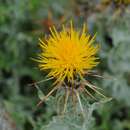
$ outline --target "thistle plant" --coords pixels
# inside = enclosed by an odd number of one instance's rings
[[[41,71],[45,71],[48,73],[46,77],[48,81],[49,80],[52,79],[56,81],[52,84],[53,88],[46,96],[44,96],[38,104],[38,106],[48,99],[48,97],[55,91],[61,90],[64,91],[64,96],[63,94],[64,100],[62,113],[64,114],[66,111],[68,102],[71,99],[73,105],[77,103],[79,104],[82,114],[84,111],[80,97],[81,94],[85,94],[89,96],[95,100],[97,100],[97,98],[92,94],[93,92],[97,94],[103,98],[107,97],[100,92],[101,88],[98,87],[90,83],[85,77],[90,76],[88,75],[93,75],[93,71],[92,70],[99,62],[99,58],[97,57],[97,53],[99,50],[99,44],[94,45],[96,34],[92,37],[88,32],[86,25],[84,24],[81,30],[76,30],[73,25],[72,20],[70,23],[70,28],[68,28],[63,25],[62,29],[59,33],[54,26],[50,28],[50,30],[51,34],[49,35],[47,39],[40,39],[39,38],[41,51],[37,59],[34,60],[38,62],[38,65]]]

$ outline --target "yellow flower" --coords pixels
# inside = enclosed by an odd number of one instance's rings
[[[63,26],[62,30],[59,32],[54,28],[56,27],[50,28],[51,35],[46,39],[44,41],[40,39],[40,42],[41,52],[37,61],[39,62],[39,66],[40,70],[49,70],[48,77],[56,78],[57,79],[56,82],[61,82],[67,79],[67,81],[72,82],[73,82],[75,76],[77,76],[81,77],[85,74],[83,73],[90,70],[98,64],[96,54],[99,49],[99,47],[98,45],[94,46],[93,43],[95,39],[95,35],[94,37],[92,37],[88,34],[86,34],[86,27],[84,23],[83,28],[81,31],[77,31],[73,26],[71,21],[71,26],[69,30]]]
[[[90,89],[94,92],[101,96],[101,97],[106,98],[100,91],[98,91],[103,89],[99,88],[92,84],[84,78],[85,74],[89,75],[93,75],[94,74],[90,71],[98,64],[98,58],[96,55],[99,49],[99,45],[94,45],[95,38],[95,34],[93,37],[89,34],[87,34],[87,30],[85,24],[83,26],[82,30],[78,31],[74,28],[72,22],[70,23],[70,27],[69,29],[64,27],[64,24],[62,29],[59,33],[55,28],[56,27],[50,28],[51,36],[50,34],[48,38],[42,41],[40,38],[40,42],[41,52],[38,57],[37,61],[40,69],[43,70],[47,70],[48,72],[48,78],[47,80],[51,78],[56,79],[56,84],[54,88],[45,96],[44,96],[38,104],[38,107],[44,101],[56,90],[62,88],[63,91],[65,91],[65,95],[63,95],[64,101],[63,113],[64,113],[67,107],[67,102],[69,99],[69,97],[72,97],[72,103],[76,102],[73,100],[78,100],[80,107],[83,113],[83,107],[80,98],[80,93],[86,93],[88,97],[89,96],[95,100],[97,99],[92,95],[88,89]],[[80,78],[80,81],[76,80]],[[97,75],[97,77],[101,77],[99,76]]]

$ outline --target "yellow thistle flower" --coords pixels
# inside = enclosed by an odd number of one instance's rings
[[[39,105],[45,100],[56,90],[62,87],[67,91],[65,95],[64,111],[64,113],[67,106],[68,97],[71,95],[73,99],[74,96],[79,102],[82,112],[83,110],[82,106],[81,104],[79,92],[84,92],[88,95],[94,99],[97,99],[86,89],[86,85],[87,86],[102,97],[107,98],[97,90],[101,90],[101,89],[93,85],[83,78],[86,73],[87,73],[87,75],[91,74],[91,70],[100,62],[96,61],[99,59],[96,55],[99,49],[99,45],[94,45],[95,38],[96,34],[92,37],[88,34],[86,34],[87,30],[85,24],[83,26],[82,30],[78,31],[74,28],[72,23],[71,21],[70,28],[70,29],[64,27],[64,24],[62,29],[59,33],[55,28],[56,27],[50,28],[51,35],[46,39],[44,41],[40,39],[40,42],[41,52],[39,55],[37,60],[36,60],[39,64],[40,71],[41,70],[47,70],[48,72],[48,79],[52,78],[57,80],[55,81],[56,85],[41,101],[37,104]],[[80,82],[76,80],[80,78]],[[78,83],[78,89],[76,86]]]
[[[76,31],[73,27],[71,22],[71,26],[70,30],[67,30],[63,25],[63,27],[62,31],[58,33],[54,26],[51,30],[50,28],[51,34],[49,37],[45,42],[40,39],[40,46],[42,51],[40,55],[39,56],[39,61],[38,59],[39,64],[39,68],[42,70],[49,70],[49,72],[48,77],[52,77],[57,79],[57,82],[63,82],[66,77],[68,81],[71,82],[73,81],[75,76],[77,75],[82,76],[84,75],[84,71],[86,71],[90,70],[98,64],[97,59],[99,59],[95,56],[99,48],[99,46],[98,45],[94,46],[93,43],[95,39],[95,36],[91,38],[91,36],[86,34],[86,27],[84,24],[82,31],[83,32]]]

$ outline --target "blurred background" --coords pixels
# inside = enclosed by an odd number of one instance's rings
[[[39,100],[37,90],[34,86],[29,86],[29,84],[44,79],[44,72],[40,72],[35,62],[30,57],[36,58],[39,50],[38,43],[38,38],[49,35],[49,27],[55,25],[57,29],[60,29],[62,24],[68,24],[72,18],[74,24],[77,29],[81,27],[84,22],[88,25],[89,32],[93,35],[97,32],[96,41],[101,44],[101,49],[99,53],[100,63],[96,69],[101,76],[112,77],[109,79],[98,79],[94,81],[99,87],[103,87],[105,94],[113,98],[113,100],[105,104],[101,107],[93,111],[92,116],[93,120],[91,124],[92,125],[91,130],[130,130],[130,1],[128,0],[57,0],[0,0],[0,130],[80,130],[80,128],[73,127],[73,128],[66,124],[54,125],[54,121],[50,122],[53,117],[57,115],[55,108],[52,107],[54,103],[50,104],[44,103],[41,107],[37,108],[35,107]],[[39,85],[45,94],[49,92],[52,83],[50,81],[42,83]]]

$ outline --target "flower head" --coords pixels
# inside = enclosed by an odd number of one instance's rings
[[[95,39],[95,35],[94,37],[92,37],[88,34],[86,34],[87,29],[84,23],[83,27],[81,31],[76,31],[73,26],[71,21],[71,24],[70,29],[68,29],[63,26],[62,30],[59,32],[54,28],[56,27],[50,28],[51,35],[46,39],[44,41],[40,39],[41,54],[40,52],[38,61],[39,63],[39,68],[42,70],[49,70],[48,77],[52,77],[57,79],[57,82],[62,82],[66,78],[69,82],[73,81],[75,76],[78,75],[81,77],[84,75],[84,72],[90,70],[98,64],[96,54],[99,49],[99,47],[98,45],[94,46],[93,43]]]
[[[69,99],[69,97],[72,97],[72,102],[75,103],[74,99],[78,100],[82,112],[83,112],[83,108],[80,99],[80,93],[86,93],[88,97],[89,96],[95,100],[96,100],[95,95],[94,97],[88,89],[90,89],[94,92],[101,96],[101,97],[105,98],[107,97],[100,93],[101,88],[99,88],[92,84],[84,78],[83,78],[87,71],[88,76],[89,74],[90,76],[92,72],[90,72],[98,63],[96,55],[99,49],[99,45],[94,45],[95,35],[92,38],[89,34],[85,33],[88,32],[84,23],[82,30],[78,31],[73,27],[72,23],[71,21],[70,28],[68,29],[63,26],[62,30],[59,32],[54,28],[56,27],[50,28],[51,36],[50,34],[48,38],[47,39],[43,40],[40,39],[40,43],[41,51],[37,60],[36,60],[39,64],[39,68],[42,70],[47,70],[49,71],[47,76],[51,78],[55,78],[56,80],[57,85],[44,97],[41,100],[38,104],[38,106],[46,100],[54,91],[59,89],[62,87],[65,93],[66,94],[62,97],[64,98],[65,96],[64,102],[63,113],[64,113],[67,107],[67,102]],[[77,76],[80,77],[80,81],[77,80]],[[65,81],[67,80],[68,82]]]

